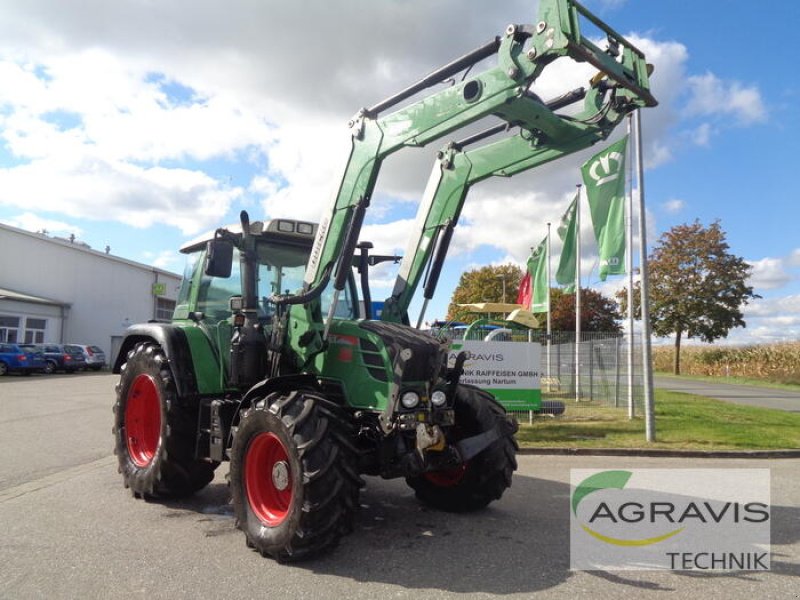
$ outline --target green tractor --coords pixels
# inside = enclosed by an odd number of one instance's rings
[[[459,383],[464,355],[449,363],[449,343],[409,325],[408,306],[418,286],[423,284],[426,303],[433,296],[455,226],[470,186],[490,176],[509,176],[603,141],[629,111],[654,104],[643,54],[607,27],[609,50],[600,50],[579,34],[578,14],[604,26],[573,0],[542,0],[538,25],[511,25],[504,34],[372,108],[361,110],[351,122],[352,149],[339,189],[318,224],[288,219],[252,222],[244,211],[237,226],[222,228],[181,248],[190,257],[171,323],[143,323],[129,328],[113,370],[120,374],[114,411],[115,448],[124,484],[138,497],[181,497],[206,487],[220,462],[230,461],[229,481],[236,520],[250,546],[281,561],[299,560],[330,549],[352,528],[364,475],[405,479],[422,503],[447,511],[476,511],[501,497],[510,484],[516,465],[515,422],[487,391]],[[369,267],[398,257],[370,255],[371,244],[358,239],[383,159],[400,149],[427,144],[486,117],[500,118],[502,125],[442,148],[421,205],[415,231],[380,319],[372,318],[369,285]],[[545,103],[529,89],[544,68],[561,55],[589,62],[602,72],[589,85]],[[452,78],[494,55],[497,65],[382,117],[381,113],[430,87]],[[569,117],[555,112],[582,100],[583,108]],[[503,139],[471,150],[467,147],[500,134]]]

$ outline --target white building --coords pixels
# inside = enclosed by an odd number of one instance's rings
[[[0,341],[95,344],[103,349],[110,364],[116,356],[125,330],[129,325],[154,319],[167,320],[171,318],[180,282],[180,275],[97,251],[78,241],[51,237],[0,224]]]

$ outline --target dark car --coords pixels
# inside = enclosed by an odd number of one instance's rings
[[[52,373],[58,371],[62,371],[66,373],[73,373],[83,369],[87,366],[82,349],[76,345],[67,344],[63,345],[55,344],[43,344],[39,346],[43,352],[47,364],[45,368],[45,373]]]
[[[5,375],[11,372],[19,372],[26,375],[30,375],[33,372],[45,370],[46,364],[45,360],[41,353],[36,351],[36,349],[30,350],[20,345],[11,343],[0,343],[0,375]]]

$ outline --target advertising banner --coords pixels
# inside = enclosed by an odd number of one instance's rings
[[[457,354],[462,350],[468,353],[460,383],[474,385],[490,392],[508,410],[539,410],[541,405],[540,373],[541,345],[537,343],[517,342],[466,341],[453,343],[449,358],[449,366],[453,367]]]
[[[571,469],[570,534],[570,565],[573,570],[633,570],[646,569],[716,571],[754,571],[770,569],[770,469],[630,469]]]

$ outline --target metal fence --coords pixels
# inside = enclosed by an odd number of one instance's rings
[[[514,342],[535,342],[541,345],[541,364],[531,366],[539,372],[543,402],[561,402],[571,413],[573,408],[590,407],[605,407],[627,409],[632,403],[634,413],[641,415],[644,407],[644,388],[642,378],[642,347],[640,335],[631,336],[615,332],[582,332],[576,353],[575,331],[553,332],[549,337],[543,330],[526,330],[488,324],[469,327],[462,324],[451,327],[446,333],[454,340],[473,340]],[[525,410],[520,415],[529,416]],[[578,365],[576,378],[576,357]]]
[[[632,401],[636,411],[642,411],[644,403],[644,388],[642,380],[642,349],[640,336],[633,337],[618,333],[591,332],[581,334],[576,353],[575,332],[553,332],[548,344],[546,333],[532,339],[542,344],[542,355],[540,373],[543,400],[559,400],[577,406],[595,406],[627,408]],[[628,355],[632,349],[632,363]],[[576,379],[576,357],[578,366]]]
[[[520,335],[520,331],[494,328],[479,328],[468,333],[466,338],[513,342],[538,342],[541,346],[541,362],[539,368],[544,414],[548,413],[547,405],[563,406],[570,412],[585,407],[604,407],[628,410],[632,404],[634,414],[642,415],[644,406],[644,388],[642,378],[642,352],[641,337],[612,332],[582,332],[576,351],[575,332],[554,332],[548,337],[545,332],[536,330]],[[528,418],[532,416],[526,410],[517,415]],[[576,372],[576,358],[579,367]]]

